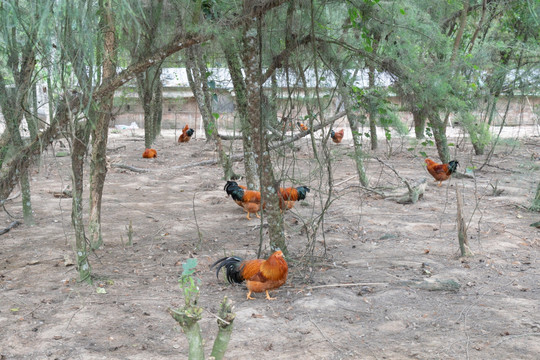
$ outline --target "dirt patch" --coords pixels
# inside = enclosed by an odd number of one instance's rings
[[[324,238],[319,235],[313,264],[305,265],[306,236],[302,221],[318,215],[321,197],[326,195],[312,174],[308,141],[298,141],[295,178],[313,189],[304,203],[284,215],[290,256],[290,276],[284,287],[272,293],[279,299],[269,302],[256,293],[257,300],[246,300],[245,288],[228,286],[207,267],[225,253],[254,258],[259,241],[260,224],[258,219],[247,220],[242,209],[224,195],[221,169],[214,165],[180,170],[179,166],[217,157],[212,146],[199,139],[177,146],[173,132],[157,140],[158,159],[141,159],[144,143],[140,133],[124,131],[111,133],[109,161],[150,170],[142,174],[112,167],[107,176],[103,204],[103,229],[105,246],[90,257],[96,279],[94,287],[77,283],[73,265],[73,233],[70,222],[71,200],[55,198],[51,192],[62,191],[70,182],[69,158],[55,157],[50,150],[32,174],[32,197],[36,226],[21,225],[0,237],[0,358],[11,359],[126,359],[187,358],[187,341],[165,309],[182,305],[183,299],[177,281],[184,259],[195,256],[199,261],[197,276],[201,281],[201,305],[206,310],[201,323],[208,353],[216,333],[216,312],[224,295],[234,300],[237,316],[227,359],[410,359],[505,358],[536,359],[540,351],[540,299],[538,250],[540,246],[540,230],[528,225],[539,220],[539,215],[526,210],[538,180],[540,163],[530,155],[538,150],[539,137],[522,139],[520,147],[502,145],[491,164],[473,178],[454,178],[437,188],[423,167],[423,159],[407,149],[410,139],[395,140],[393,156],[384,160],[407,179],[429,178],[424,199],[413,205],[401,205],[357,188],[349,139],[331,149],[337,160],[334,175],[335,199],[325,217]],[[473,257],[459,260],[456,231],[456,185],[462,190]],[[366,163],[372,185],[391,187],[401,185],[393,173],[373,160]],[[483,157],[475,157],[464,143],[455,154],[463,167],[482,164]],[[6,209],[16,218],[22,215],[20,196],[6,204]],[[131,220],[134,231],[134,245],[127,246],[127,226]],[[433,290],[441,283],[459,284],[458,289]],[[491,197],[496,180],[503,194]],[[0,218],[6,227],[12,220],[4,211]],[[377,155],[384,158],[389,149],[383,146]],[[236,163],[238,174],[243,172],[241,163]],[[107,293],[97,293],[98,285]],[[433,156],[434,149],[423,149]]]

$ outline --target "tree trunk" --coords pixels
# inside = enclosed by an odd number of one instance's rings
[[[260,43],[260,29],[256,30],[246,25],[246,30],[244,33],[244,45],[243,60],[246,75],[245,80],[247,95],[247,105],[249,116],[249,122],[251,126],[251,137],[255,154],[255,158],[260,171],[260,186],[262,201],[266,206],[266,212],[268,219],[268,223],[271,249],[281,249],[286,256],[288,254],[283,229],[283,220],[279,204],[277,185],[275,179],[268,145],[267,132],[263,123],[261,112],[262,86],[261,82]],[[259,17],[258,21],[260,26],[261,19]]]
[[[99,248],[103,242],[101,228],[101,203],[105,179],[107,171],[106,162],[106,148],[108,137],[108,131],[111,115],[114,95],[114,91],[104,96],[99,103],[99,116],[92,135],[92,156],[90,165],[90,197],[89,238],[90,244],[93,249]],[[115,56],[115,38],[114,19],[111,0],[104,0],[100,3],[100,7],[102,28],[104,32],[104,46],[103,77],[102,82],[106,83],[115,77],[116,73]]]
[[[79,281],[83,281],[92,284],[91,271],[91,267],[88,258],[88,253],[83,217],[83,185],[84,161],[86,154],[90,130],[86,121],[82,124],[74,120],[71,142],[72,183],[72,210],[71,217],[72,223],[75,233],[75,247],[77,263],[77,267],[79,274]]]
[[[233,45],[222,40],[221,44],[227,63],[233,84],[235,95],[235,99],[237,106],[237,111],[240,121],[243,144],[244,164],[246,183],[248,189],[259,189],[257,162],[255,161],[253,145],[250,136],[252,132],[249,120],[248,103],[246,86],[242,72],[242,68],[238,54],[239,45],[235,40]]]
[[[162,93],[161,95],[162,88],[160,76],[162,71],[161,64],[158,64],[137,75],[137,87],[140,99],[142,104],[144,116],[145,148],[151,148],[160,131],[160,124],[162,113]]]
[[[368,187],[369,183],[365,169],[363,159],[365,158],[365,154],[362,149],[362,141],[359,129],[359,115],[354,111],[353,107],[354,100],[351,95],[351,90],[345,82],[342,76],[336,80],[337,82],[338,91],[342,99],[343,104],[352,135],[355,155],[354,157],[356,165],[356,169],[358,174],[360,183],[364,186]],[[332,69],[336,74],[342,74],[344,73],[343,69],[338,60],[326,46],[321,53],[326,58]]]
[[[195,45],[186,50],[186,70],[189,83],[198,105],[203,123],[205,133],[205,137],[207,142],[212,139],[212,132],[216,130],[215,121],[212,114],[211,95],[208,88],[207,81],[207,72],[206,65],[202,57],[201,50],[199,45]]]
[[[446,163],[450,162],[450,157],[446,134],[446,127],[443,121],[441,120],[440,115],[436,110],[431,110],[428,114],[429,123],[430,123],[433,133],[438,153],[441,162]]]
[[[160,66],[156,75],[157,79],[156,86],[154,86],[154,94],[152,100],[152,113],[153,117],[152,122],[154,126],[153,131],[154,137],[154,141],[161,133],[162,120],[163,108],[163,86],[160,77],[161,77],[162,69]]]
[[[32,77],[36,63],[35,55],[32,43],[27,43],[21,51],[20,55],[21,59],[19,64],[18,53],[12,54],[11,65],[12,74],[15,81],[15,88],[8,92],[4,79],[0,74],[0,103],[6,124],[6,132],[15,153],[19,153],[24,147],[24,145],[20,131],[20,126],[25,112],[24,109],[28,107],[28,94],[31,93],[32,81]],[[22,158],[22,163],[14,177],[19,181],[21,189],[23,213],[24,222],[28,225],[33,225],[34,221],[31,202],[31,194],[29,174],[29,165],[30,159],[26,158]],[[17,49],[10,48],[11,51],[18,52]],[[34,156],[29,153],[28,156]],[[15,179],[11,180],[16,183]]]
[[[32,89],[30,92],[30,98],[28,102],[28,107],[31,111],[30,115],[27,112],[25,116],[30,136],[30,138],[36,138],[38,134],[38,120],[39,122],[38,113],[37,88],[37,84],[33,84]]]
[[[377,125],[378,111],[376,107],[376,103],[374,98],[370,96],[369,111],[370,138],[371,144],[371,150],[375,150],[378,148]],[[369,83],[369,89],[372,90],[375,88],[375,69],[373,66],[369,66],[369,71],[368,75]]]
[[[460,251],[461,256],[469,256],[473,255],[469,247],[466,225],[463,216],[463,199],[459,187],[456,187],[457,209],[457,220],[458,240]]]
[[[425,134],[426,116],[425,112],[423,109],[419,109],[415,104],[412,104],[413,109],[412,107],[411,113],[412,112],[415,129],[415,135],[417,140],[421,140],[425,138],[424,132]]]
[[[208,141],[213,140],[216,145],[221,165],[224,172],[224,179],[227,180],[237,177],[232,168],[232,163],[229,157],[224,151],[221,139],[217,131],[216,120],[213,116],[211,104],[212,98],[205,76],[207,73],[206,65],[203,60],[198,45],[187,50],[186,63],[186,70],[189,83],[195,98],[204,123],[205,133]]]
[[[76,97],[68,101],[63,99],[59,104],[55,115],[49,127],[41,134],[29,144],[15,154],[10,160],[6,167],[7,171],[3,173],[0,179],[0,199],[6,199],[20,180],[20,175],[25,169],[29,167],[32,162],[36,157],[31,155],[39,154],[61,133],[61,129],[68,123],[68,109],[73,109],[73,113],[77,112],[80,105],[80,100]]]

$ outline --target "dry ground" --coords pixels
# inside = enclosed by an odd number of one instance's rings
[[[305,139],[299,142],[300,150],[295,152],[295,178],[313,189],[306,201],[284,215],[290,256],[290,274],[286,285],[273,293],[279,299],[267,302],[260,293],[255,300],[245,300],[245,288],[228,286],[207,267],[225,253],[255,258],[260,229],[259,219],[246,220],[243,210],[224,196],[221,168],[213,165],[181,169],[177,166],[215,158],[214,147],[199,139],[177,146],[172,132],[157,140],[158,159],[142,159],[143,143],[140,132],[125,131],[110,133],[110,161],[151,170],[142,174],[112,167],[107,176],[103,205],[103,229],[105,246],[90,257],[96,278],[94,287],[77,283],[73,259],[73,232],[70,225],[71,199],[57,199],[51,194],[70,184],[69,157],[54,157],[50,150],[32,176],[32,197],[36,226],[21,226],[0,237],[0,359],[186,359],[188,342],[166,310],[184,303],[177,281],[182,262],[190,256],[199,259],[200,303],[206,310],[201,323],[208,351],[216,334],[216,311],[224,295],[234,300],[237,317],[227,359],[538,359],[540,352],[539,230],[528,225],[540,219],[539,214],[526,211],[539,177],[539,136],[521,137],[519,145],[509,141],[499,147],[491,163],[473,178],[454,178],[439,188],[430,180],[424,198],[414,205],[401,205],[357,188],[349,141],[331,147],[335,159],[335,199],[325,217],[324,234],[326,252],[319,232],[314,264],[305,264],[306,237],[303,221],[318,215],[319,201],[327,195],[319,184]],[[387,158],[388,148],[383,142],[377,154],[407,179],[429,178],[418,151],[436,154],[433,148],[409,150],[411,139],[394,140],[392,157]],[[474,257],[459,259],[456,232],[456,186],[464,193],[465,216]],[[371,186],[394,187],[401,185],[393,173],[372,159],[367,163]],[[457,138],[460,171],[482,163],[483,157],[472,156],[470,147]],[[460,289],[433,291],[428,287],[437,281],[456,281]],[[6,203],[7,212],[16,217],[22,216],[20,197]],[[134,232],[133,246],[127,246],[127,226],[132,220]],[[492,196],[492,186],[498,181],[501,196]],[[2,227],[12,220],[2,211]],[[242,172],[242,163],[236,163],[237,172]],[[97,293],[98,286],[107,293]]]

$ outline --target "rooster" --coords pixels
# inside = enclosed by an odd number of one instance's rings
[[[274,289],[281,287],[286,281],[288,273],[288,266],[283,256],[282,251],[278,250],[271,255],[267,260],[260,259],[250,260],[244,260],[238,257],[226,257],[219,260],[214,263],[211,268],[217,267],[216,275],[219,279],[219,273],[222,267],[225,267],[227,279],[229,283],[241,283],[245,280],[248,291],[247,299],[254,299],[251,295],[252,293],[265,292],[267,300],[276,300],[270,296],[268,291]]]
[[[194,132],[194,130],[192,129],[186,124],[182,131],[182,134],[179,136],[178,141],[180,143],[185,142],[189,142],[190,139]]]
[[[228,197],[230,195],[236,203],[244,209],[247,213],[247,219],[251,221],[250,214],[253,213],[259,218],[260,218],[259,212],[261,207],[261,196],[260,192],[252,190],[247,190],[245,186],[238,185],[235,181],[227,181],[224,189],[227,193]]]
[[[146,148],[144,152],[143,153],[142,157],[145,158],[157,158],[157,151],[154,149],[152,149]]]
[[[287,210],[291,209],[296,201],[304,200],[306,198],[306,194],[311,191],[308,187],[304,186],[300,186],[295,188],[293,187],[284,188],[280,188],[280,208],[283,210]]]
[[[302,131],[306,131],[308,130],[308,126],[307,126],[304,124],[298,121],[297,124],[297,125]]]
[[[435,162],[428,158],[426,158],[425,161],[427,165],[427,169],[430,174],[434,177],[435,181],[439,182],[438,186],[442,186],[442,181],[448,180],[454,172],[456,172],[459,163],[457,160],[453,160],[446,164],[439,164]]]
[[[342,130],[336,132],[333,130],[332,129],[330,135],[334,143],[341,143],[342,140],[344,135],[344,129],[340,129]]]

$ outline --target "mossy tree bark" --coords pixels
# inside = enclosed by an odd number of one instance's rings
[[[79,281],[83,281],[92,284],[91,271],[91,267],[88,258],[89,253],[87,245],[85,229],[83,217],[83,196],[84,160],[86,156],[90,130],[89,127],[89,121],[79,121],[75,120],[72,122],[71,139],[71,153],[72,175],[72,208],[71,217],[72,223],[75,233],[75,246],[77,263],[77,267],[79,275]]]
[[[151,148],[158,134],[159,127],[156,123],[161,117],[162,108],[161,103],[160,83],[161,69],[161,65],[156,65],[137,75],[137,87],[140,99],[142,104],[144,116],[145,148]]]
[[[268,223],[271,249],[281,249],[286,256],[288,254],[283,229],[283,218],[279,206],[278,189],[279,187],[275,180],[274,172],[269,149],[266,127],[263,123],[263,118],[261,112],[262,86],[261,82],[262,76],[260,46],[260,25],[262,20],[259,16],[257,19],[257,28],[253,22],[246,24],[243,41],[244,46],[243,57],[243,61],[246,72],[245,81],[247,93],[247,105],[251,130],[250,136],[252,141],[256,160],[259,171],[260,187],[262,201],[266,206],[265,212],[268,218]]]
[[[138,73],[136,77],[137,81],[137,91],[142,105],[144,117],[145,148],[151,148],[156,138],[160,133],[160,122],[162,114],[162,108],[161,104],[162,90],[161,84],[162,60],[154,63],[146,70]],[[144,8],[145,16],[139,18],[137,24],[140,28],[127,34],[132,59],[140,61],[146,58],[156,50],[159,36],[159,26],[163,19],[163,0],[155,0],[142,5]]]
[[[354,149],[354,159],[356,164],[356,168],[359,178],[360,183],[364,186],[369,186],[369,183],[365,169],[364,162],[365,154],[362,148],[362,140],[359,127],[360,127],[359,114],[354,109],[356,100],[353,98],[353,94],[349,86],[345,81],[344,77],[342,76],[337,78],[337,83],[338,91],[342,99],[348,121],[352,134]],[[345,72],[336,56],[333,56],[327,44],[326,46],[321,46],[321,55],[336,74],[345,74]]]
[[[429,123],[431,126],[440,160],[444,163],[448,163],[450,160],[450,156],[446,134],[446,126],[445,122],[441,119],[440,114],[435,110],[431,110],[428,114]]]
[[[242,67],[238,53],[243,51],[241,51],[239,42],[235,38],[226,42],[224,38],[220,41],[222,49],[224,53],[233,84],[238,115],[240,120],[241,128],[241,133],[243,142],[244,164],[246,183],[248,189],[259,189],[257,165],[254,154],[253,144],[250,138],[252,132],[249,120],[247,92],[246,86],[242,72]]]
[[[379,116],[377,107],[377,103],[373,97],[369,97],[368,113],[369,117],[370,135],[371,150],[377,150],[378,146],[377,125],[378,116]],[[372,90],[375,88],[375,68],[372,64],[369,67],[368,77],[369,89]]]
[[[8,44],[8,50],[10,53],[8,57],[8,63],[15,83],[15,87],[9,91],[2,75],[0,73],[0,105],[6,124],[7,139],[9,139],[9,144],[14,153],[19,153],[24,146],[20,130],[20,126],[27,107],[29,97],[32,87],[32,77],[36,64],[35,50],[33,42],[36,36],[35,32],[30,35],[26,44],[19,48],[16,38],[17,34],[15,30],[11,33],[13,39]],[[31,197],[30,180],[28,172],[29,166],[29,161],[23,158],[17,175],[17,179],[21,186],[21,190],[24,222],[28,225],[34,224],[34,220],[32,212]],[[34,27],[34,31],[38,31]]]
[[[94,249],[99,248],[103,243],[101,227],[101,206],[104,184],[107,171],[106,162],[106,148],[108,137],[108,131],[111,115],[114,95],[114,91],[101,98],[99,104],[99,114],[97,122],[92,133],[92,153],[90,167],[90,214],[88,227],[90,246]],[[114,18],[111,0],[102,0],[100,3],[101,22],[104,35],[104,44],[102,72],[102,83],[108,83],[116,76],[116,39],[114,23]]]
[[[212,96],[206,78],[208,71],[202,56],[200,46],[196,45],[186,50],[186,70],[189,83],[197,103],[204,124],[205,134],[208,141],[213,141],[216,146],[222,168],[224,172],[224,179],[227,180],[237,177],[232,168],[232,163],[229,156],[225,153],[221,139],[218,134],[216,125],[217,119],[213,117],[212,108]]]
[[[417,140],[421,140],[424,139],[425,135],[424,136],[426,124],[426,114],[424,110],[416,105],[417,104],[411,104],[412,108],[411,111],[413,116],[413,120],[415,129],[415,136]]]

